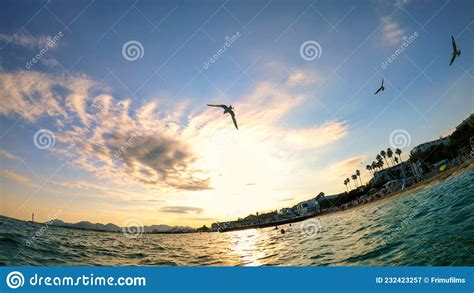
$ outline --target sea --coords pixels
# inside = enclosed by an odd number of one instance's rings
[[[112,233],[77,230],[55,227],[47,227],[0,216],[0,265],[65,266],[76,265],[87,266],[275,266],[474,266],[474,169],[468,170],[405,195],[401,195],[342,211],[275,228],[255,229],[233,232],[217,233],[165,234],[146,234],[129,237],[121,233]]]

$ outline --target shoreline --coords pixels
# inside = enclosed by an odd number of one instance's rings
[[[355,206],[346,209],[335,211],[322,213],[314,217],[325,216],[336,213],[349,211],[353,211],[361,207],[365,207],[372,204],[378,204],[388,200],[392,200],[398,198],[420,190],[425,188],[429,185],[442,182],[446,179],[454,175],[457,175],[470,169],[474,168],[474,158],[456,167],[446,170],[431,177],[423,180],[405,189],[387,195],[381,198],[368,202],[359,204]]]
[[[372,204],[379,204],[385,201],[395,199],[409,194],[425,188],[435,183],[439,183],[452,176],[469,170],[470,169],[474,168],[474,159],[471,159],[460,165],[446,170],[425,179],[405,189],[388,194],[385,196],[369,202],[361,203],[351,207],[344,209],[326,212],[314,215],[285,220],[285,223],[281,223],[282,221],[271,223],[267,223],[263,226],[259,224],[225,229],[217,232],[221,233],[254,229],[261,229],[269,227],[300,222],[309,219],[322,217],[337,213],[350,212],[362,207],[366,207]]]

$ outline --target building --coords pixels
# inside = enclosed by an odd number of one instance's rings
[[[299,203],[293,207],[293,209],[297,215],[303,216],[307,215],[314,214],[320,210],[319,204],[315,197],[311,199],[307,200]]]
[[[439,139],[423,143],[413,148],[410,153],[413,154],[419,152],[423,152],[434,146],[437,146],[442,144],[444,145],[448,145],[450,141],[450,138],[448,137],[441,138],[443,137],[439,138]]]
[[[374,172],[374,178],[375,182],[384,182],[389,181],[403,177],[405,175],[406,177],[405,171],[410,169],[408,169],[408,167],[409,163],[407,162],[402,162],[402,163],[377,171]]]
[[[410,164],[411,170],[416,179],[419,180],[422,178],[424,172],[421,166],[421,162],[418,161],[418,162]]]

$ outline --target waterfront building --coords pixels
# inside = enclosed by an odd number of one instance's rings
[[[413,148],[410,153],[413,154],[419,152],[423,152],[434,146],[437,146],[442,144],[444,145],[448,145],[450,141],[450,138],[448,137],[440,137],[439,139],[423,143]]]

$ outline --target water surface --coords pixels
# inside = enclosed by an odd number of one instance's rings
[[[406,195],[363,206],[343,212],[336,213],[280,227],[286,230],[285,234],[271,228],[222,233],[201,233],[170,235],[147,234],[131,240],[120,233],[106,233],[50,227],[39,237],[31,241],[41,226],[0,217],[0,264],[5,265],[176,265],[184,266],[288,265],[434,265],[438,266],[459,265],[474,265],[474,169],[465,172]],[[25,245],[29,239],[32,245]]]

